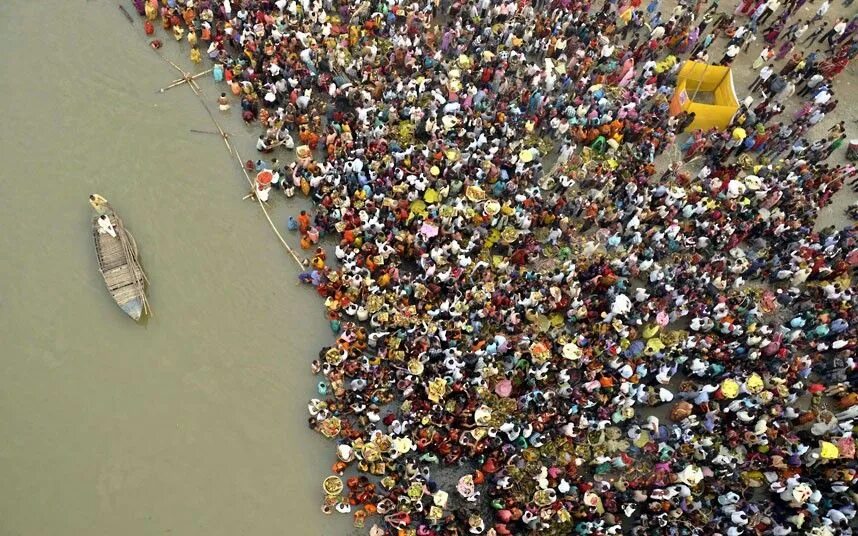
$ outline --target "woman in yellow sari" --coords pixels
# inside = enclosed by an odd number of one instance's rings
[[[144,8],[146,19],[150,21],[155,21],[158,16],[158,11],[157,0],[151,0],[146,2]]]
[[[350,25],[348,33],[349,35],[349,43],[350,47],[354,47],[357,43],[359,38],[359,27],[355,25]]]

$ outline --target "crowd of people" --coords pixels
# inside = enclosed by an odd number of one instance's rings
[[[413,0],[137,0],[136,6],[150,28],[156,23],[214,61],[214,78],[229,86],[217,103],[226,114],[231,92],[246,122],[261,125],[260,152],[279,151],[285,163],[260,160],[256,167],[289,196],[301,190],[316,206],[290,222],[313,257],[300,277],[320,294],[337,340],[313,362],[320,396],[309,403],[309,425],[336,442],[335,475],[325,480],[323,511],[349,513],[373,535],[522,534],[851,534],[858,496],[854,439],[858,402],[855,268],[858,263],[858,228],[813,228],[819,212],[858,171],[854,165],[830,162],[846,140],[846,124],[813,128],[838,107],[836,78],[858,53],[858,19],[832,18],[828,0],[808,11],[803,0],[742,0],[737,7],[699,0],[669,5],[639,0]],[[728,127],[696,130],[694,113],[668,113],[678,71],[686,59],[733,66],[760,36],[766,44],[750,67],[760,72]]]

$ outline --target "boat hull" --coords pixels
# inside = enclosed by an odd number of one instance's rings
[[[143,315],[144,307],[143,302],[141,298],[135,298],[125,303],[120,305],[120,307],[125,313],[136,321],[139,321]]]
[[[128,316],[138,321],[147,313],[148,306],[145,294],[145,275],[137,257],[137,245],[114,210],[104,201],[96,207],[98,215],[92,221],[92,231],[99,270],[113,299]],[[99,217],[108,217],[112,234],[99,225]]]

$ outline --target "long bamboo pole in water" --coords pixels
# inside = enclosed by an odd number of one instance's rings
[[[172,61],[159,53],[159,56],[181,73],[183,77],[199,100],[209,116],[224,142],[227,149],[236,159],[250,187],[255,190],[255,182],[250,176],[243,164],[244,160],[230,142],[228,134],[225,132],[205,101],[203,97],[203,91],[192,77]],[[258,196],[254,196],[258,203],[276,236],[301,269],[304,269],[304,264],[300,258],[284,239],[271,218],[266,206],[259,198]]]
[[[211,70],[192,76],[162,54],[158,50],[154,49],[162,59],[168,63],[182,75],[181,79],[177,80],[160,92],[187,82],[200,101],[222,138],[228,151],[235,157],[252,190],[255,191],[255,183],[245,168],[241,156],[229,141],[229,136],[222,128],[203,97],[203,92],[194,79]],[[303,271],[305,265],[300,258],[284,239],[271,218],[266,206],[258,197],[254,195],[272,229],[280,242]],[[133,24],[133,19],[124,7],[119,6],[129,23]]]
[[[134,240],[129,231],[125,228],[124,223],[118,215],[114,212],[116,221],[115,225],[124,238],[119,240],[127,259],[131,260],[132,264],[131,269],[134,274],[135,286],[139,292],[143,305],[144,313],[152,318],[154,315],[145,292],[145,285],[149,282],[133,248],[129,245],[128,240]],[[139,270],[139,278],[136,271]]]

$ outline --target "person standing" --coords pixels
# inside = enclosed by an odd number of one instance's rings
[[[752,83],[749,87],[749,90],[752,92],[763,85],[767,83],[769,79],[774,72],[774,67],[772,63],[770,65],[763,67],[758,76]]]
[[[858,16],[852,18],[852,19],[847,25],[844,32],[837,41],[838,44],[842,44],[855,35],[858,30]]]
[[[788,80],[785,85],[772,99],[781,104],[785,103],[785,101],[795,93],[795,85],[792,80]]]
[[[816,40],[816,38],[823,34],[826,30],[828,24],[826,21],[822,26],[810,34],[805,40],[802,44],[806,45]]]
[[[801,72],[804,68],[805,64],[803,56],[803,53],[799,51],[794,54],[788,61],[779,73],[782,76],[788,76],[795,71]]]
[[[829,132],[828,137],[829,140],[833,140],[842,134],[845,134],[845,121],[841,121],[833,126],[827,131]]]
[[[705,51],[709,47],[716,37],[714,33],[710,33],[703,37],[694,48],[691,53],[693,57],[695,55],[701,51]]]
[[[765,65],[767,61],[774,57],[774,52],[770,47],[766,46],[760,53],[757,59],[753,61],[752,68],[755,70],[759,69]]]
[[[823,84],[822,83],[821,87],[814,92],[813,102],[817,105],[821,106],[828,103],[832,99],[832,95],[827,85]]]
[[[779,48],[777,53],[775,57],[775,60],[779,61],[783,59],[792,51],[796,44],[795,41],[789,40],[783,43]]]
[[[834,42],[839,40],[844,34],[847,27],[847,23],[845,18],[838,18],[833,27],[818,39],[820,43],[827,40],[829,49],[833,48]]]
[[[761,25],[765,23],[768,18],[780,8],[781,4],[780,0],[768,0],[765,4],[765,8],[761,16],[757,20],[757,24]]]
[[[727,48],[723,57],[720,62],[720,65],[727,66],[731,65],[735,58],[740,52],[740,47],[734,44],[730,44]]]
[[[822,159],[824,160],[830,158],[831,154],[845,143],[846,139],[846,134],[844,133],[839,136],[833,140],[831,140],[828,144],[823,150],[824,157]]]
[[[785,38],[798,40],[805,34],[809,27],[809,23],[802,20],[800,20],[788,27],[785,33]]]
[[[815,73],[806,80],[803,88],[799,91],[798,95],[802,97],[806,96],[820,84],[824,80],[824,76],[819,73]]]
[[[818,20],[821,20],[830,8],[830,0],[824,0],[824,1],[817,10],[814,16],[810,21],[811,24]]]

